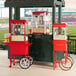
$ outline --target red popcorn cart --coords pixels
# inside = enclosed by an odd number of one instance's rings
[[[68,57],[67,43],[68,42],[66,32],[66,26],[68,26],[64,23],[54,23],[53,26],[53,60],[54,66],[53,65],[54,70],[56,67],[56,63],[59,63],[61,69],[66,70],[67,70],[71,69],[72,65],[72,61],[71,57]],[[57,59],[57,53],[56,52],[58,51],[64,51],[64,58],[62,58],[59,62]]]
[[[33,43],[29,43],[28,40],[28,20],[10,20],[10,33],[9,42],[2,42],[5,44],[10,46],[10,68],[12,66],[12,62],[15,66],[15,55],[24,55],[24,59],[23,57],[20,61],[20,64],[21,68],[26,69],[27,67],[28,69],[31,64],[32,64],[33,60],[32,57],[29,56],[29,48],[28,50],[29,46]],[[12,58],[13,55],[13,60]]]

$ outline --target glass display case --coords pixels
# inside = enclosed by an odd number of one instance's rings
[[[28,29],[28,24],[26,22],[26,24],[23,22],[15,22],[17,21],[11,23],[11,40],[14,41],[25,41],[25,38],[27,41]]]
[[[50,32],[50,19],[51,19],[49,14],[50,14],[47,10],[46,12],[44,11],[36,11],[31,13],[33,14],[32,18],[32,22],[33,20],[32,25],[32,33],[35,34],[49,34]]]
[[[59,24],[54,24],[53,27],[53,39],[56,40],[67,40],[66,29],[66,25],[64,24],[65,25],[61,24],[57,25]],[[61,26],[60,27],[60,25],[61,25]]]

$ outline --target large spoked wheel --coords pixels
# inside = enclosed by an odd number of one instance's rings
[[[67,59],[67,63],[61,65],[66,68],[71,68],[73,66],[74,62],[73,58],[70,56],[69,56],[66,58],[63,59],[66,60]],[[66,65],[66,66],[65,67],[65,65]]]
[[[30,65],[34,64],[33,63],[33,59],[30,55],[28,58],[30,62]]]
[[[62,58],[59,65],[62,70],[66,71],[70,70],[72,66],[72,61],[67,57],[68,58],[64,58],[66,57]]]
[[[30,62],[28,58],[22,58],[20,61],[20,67],[23,69],[28,69],[30,66]]]
[[[71,61],[72,63],[72,67],[74,63],[74,62],[73,58],[69,55],[68,56],[68,57]]]

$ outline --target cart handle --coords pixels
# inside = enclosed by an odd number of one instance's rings
[[[8,42],[3,42],[3,44],[10,45],[10,43]]]

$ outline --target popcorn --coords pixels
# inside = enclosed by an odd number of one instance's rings
[[[24,36],[16,35],[14,36],[12,36],[12,41],[24,41]]]
[[[4,37],[5,41],[3,42],[9,42],[10,38],[10,33],[6,33],[8,34],[4,34]]]

